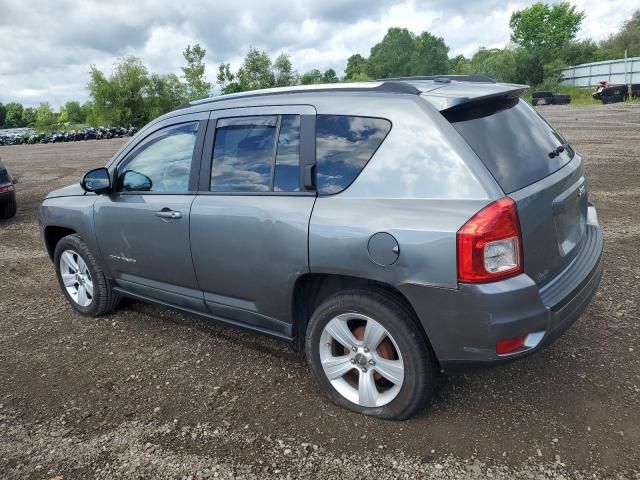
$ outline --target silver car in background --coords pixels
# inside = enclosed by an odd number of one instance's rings
[[[549,344],[573,323],[587,307],[601,280],[603,237],[593,205],[589,201],[581,156],[519,96],[527,87],[497,83],[486,77],[414,77],[358,83],[292,87],[221,96],[191,103],[149,123],[103,167],[88,172],[80,183],[49,193],[38,212],[43,238],[64,295],[78,312],[95,317],[113,310],[122,296],[155,303],[285,340],[305,354],[319,387],[337,404],[362,413],[390,419],[406,419],[425,407],[441,373],[470,365],[495,364],[523,357]]]

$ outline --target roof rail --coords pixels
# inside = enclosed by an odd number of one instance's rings
[[[249,98],[253,97],[297,93],[336,92],[364,92],[410,94],[418,95],[422,92],[415,86],[405,82],[381,80],[383,81],[372,81],[356,82],[344,84],[337,83],[331,84],[323,84],[274,88],[250,91],[224,95],[197,100],[176,108],[187,108],[193,106],[240,98]]]
[[[480,83],[497,83],[495,79],[486,75],[437,75],[433,76],[424,76],[402,77],[398,77],[382,79],[378,81],[405,81],[407,82],[419,80],[431,80],[437,82],[449,83],[451,81],[456,81]]]

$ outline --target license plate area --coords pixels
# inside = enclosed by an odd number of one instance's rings
[[[553,211],[554,221],[560,254],[565,256],[572,251],[582,238],[585,232],[587,220],[588,201],[584,177],[581,177],[578,181],[553,200]]]

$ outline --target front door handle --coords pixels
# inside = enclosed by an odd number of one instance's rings
[[[170,209],[166,208],[163,208],[162,210],[155,212],[155,216],[162,218],[171,219],[179,219],[182,217],[182,213],[178,211],[174,211]]]

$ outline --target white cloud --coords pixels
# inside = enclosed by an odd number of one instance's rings
[[[453,55],[461,53],[469,57],[480,47],[504,47],[509,41],[509,17],[513,11],[531,4],[533,0],[451,0],[444,2],[433,0],[246,0],[240,3],[227,1],[111,0],[60,0],[56,2],[38,1],[3,0],[0,15],[0,37],[3,41],[0,53],[0,102],[19,101],[29,106],[46,100],[56,107],[71,99],[87,100],[88,67],[93,64],[108,72],[116,58],[123,55],[137,55],[154,73],[178,72],[183,61],[181,52],[188,43],[200,42],[207,50],[207,76],[214,81],[218,63],[229,62],[236,68],[250,45],[266,51],[273,56],[283,51],[290,54],[295,68],[302,72],[314,68],[333,68],[342,75],[348,57],[354,53],[369,54],[370,48],[382,38],[389,26],[405,27],[416,33],[426,30],[444,38]],[[601,40],[618,30],[620,26],[640,5],[640,0],[612,3],[593,0],[572,0],[575,5],[588,13],[578,37]]]

